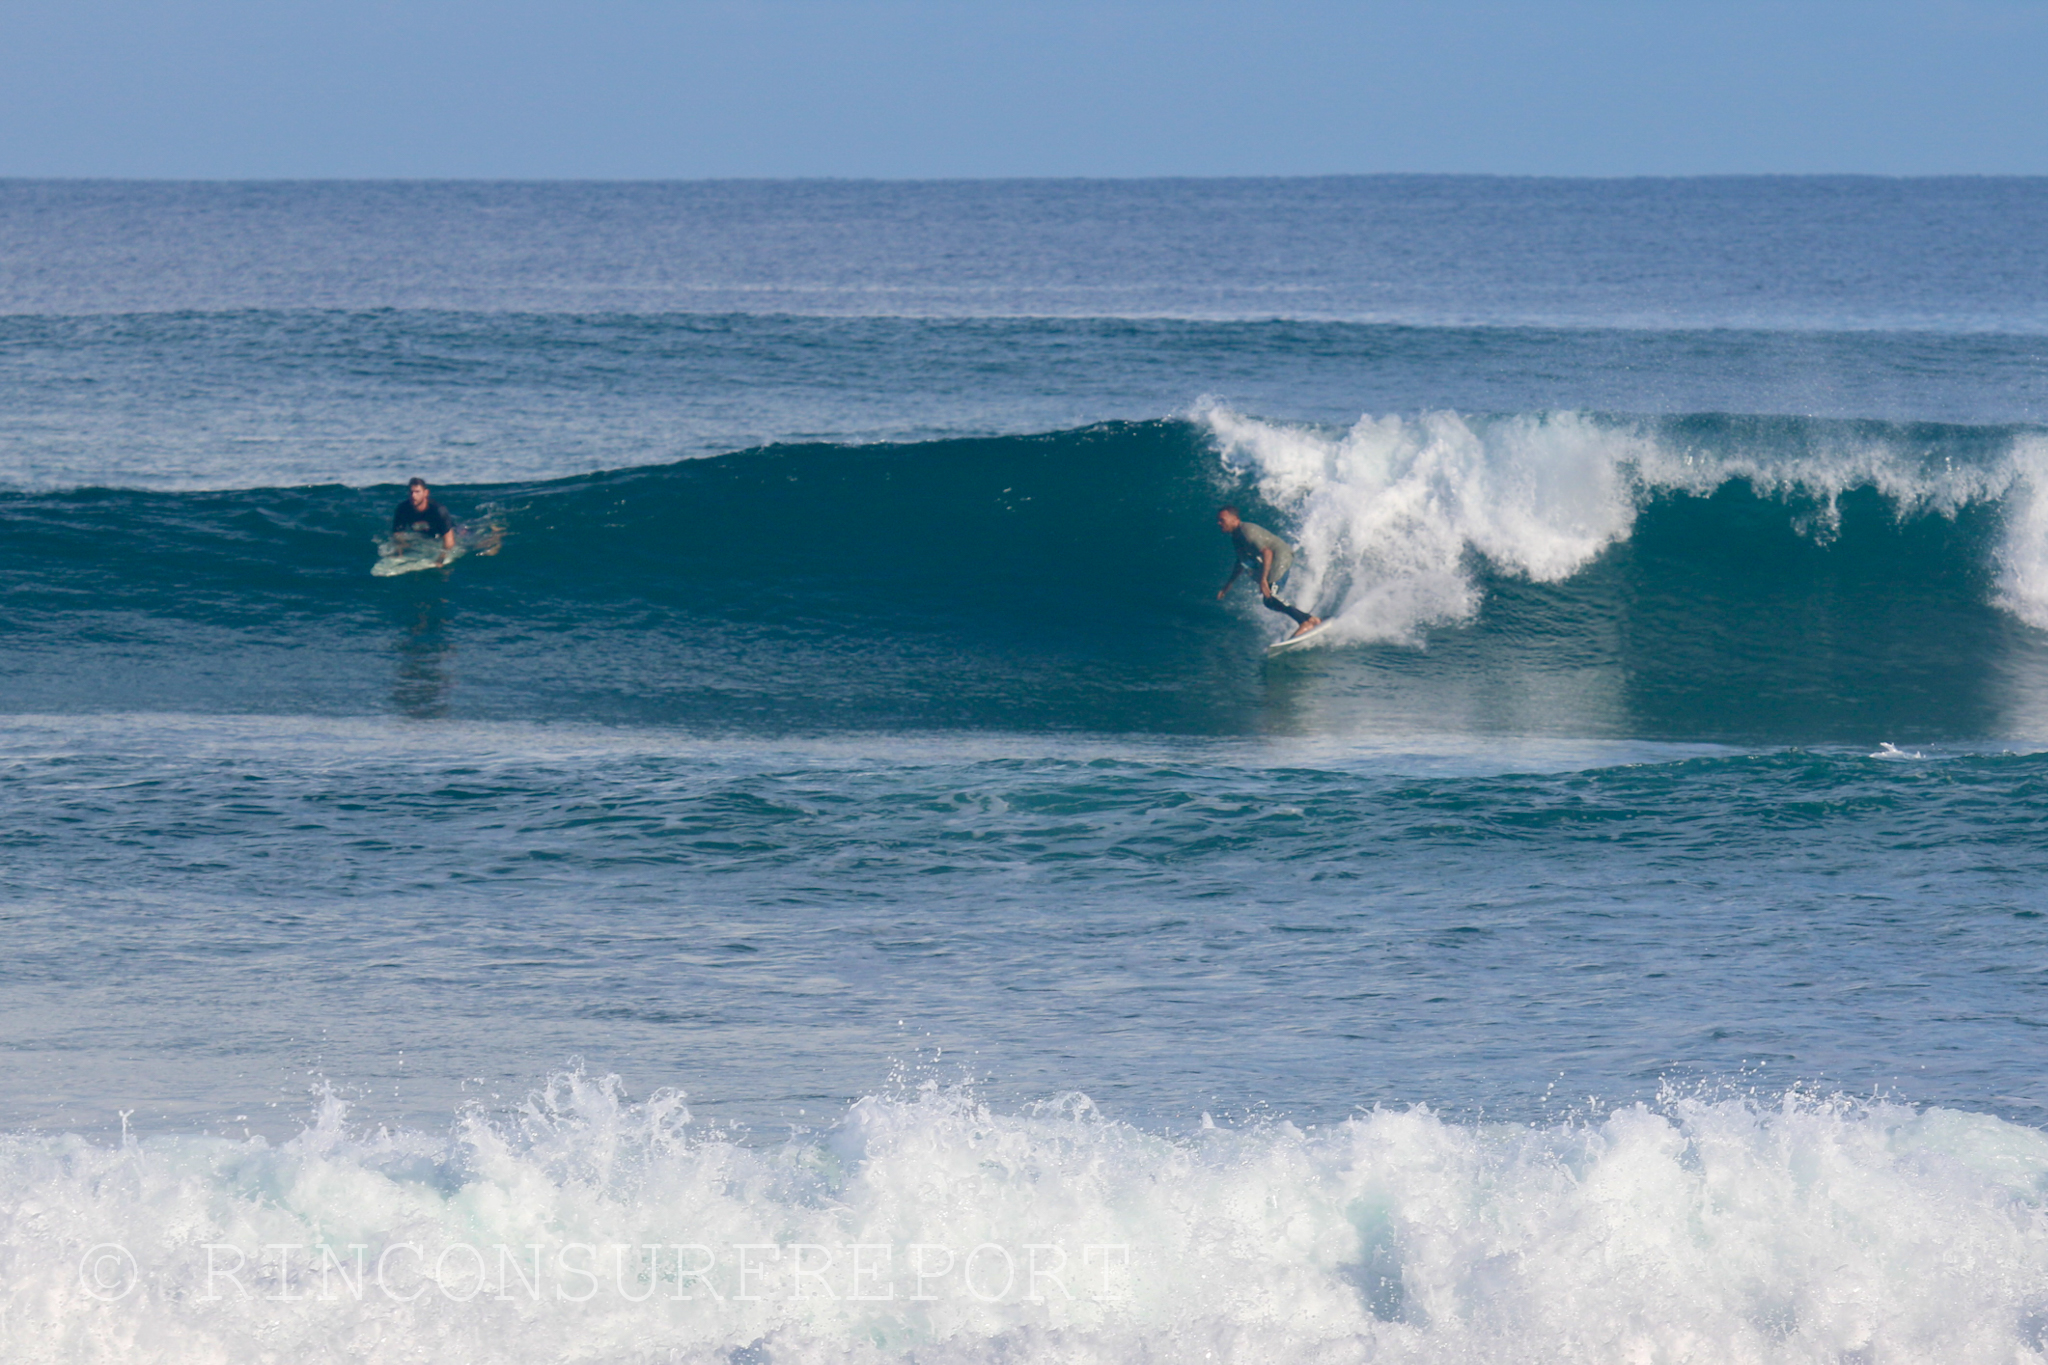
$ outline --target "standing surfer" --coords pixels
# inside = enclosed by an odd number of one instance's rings
[[[1221,601],[1248,566],[1255,569],[1262,603],[1268,609],[1291,617],[1297,627],[1287,639],[1298,638],[1321,624],[1321,619],[1286,603],[1274,595],[1274,588],[1287,573],[1293,561],[1295,551],[1284,540],[1264,528],[1242,520],[1236,507],[1223,506],[1216,515],[1219,528],[1231,538],[1237,556],[1232,573],[1216,597]]]
[[[422,478],[414,477],[409,482],[408,498],[399,504],[394,514],[392,528],[393,534],[403,545],[403,538],[415,534],[440,537],[444,553],[454,551],[456,538],[453,520],[442,505],[431,498],[429,487]]]

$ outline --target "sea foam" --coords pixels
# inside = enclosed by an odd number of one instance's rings
[[[153,1136],[115,1146],[18,1135],[4,1141],[5,1353],[21,1361],[1181,1361],[1715,1361],[2040,1360],[2048,1324],[2048,1135],[1985,1115],[1802,1095],[1681,1097],[1537,1125],[1453,1123],[1425,1109],[1375,1111],[1317,1129],[1277,1122],[1158,1135],[1106,1118],[1078,1094],[1009,1114],[937,1084],[858,1100],[829,1129],[763,1148],[697,1129],[674,1091],[630,1103],[616,1080],[562,1074],[508,1116],[472,1115],[447,1134],[355,1132],[334,1100],[291,1142]]]
[[[2001,505],[2003,530],[1995,555],[1995,605],[2035,627],[2048,628],[2048,491],[2048,437],[2016,429],[1989,458],[1957,459],[1895,427],[1885,436],[1860,435],[1850,427],[1819,437],[1809,424],[1748,439],[1723,433],[1711,442],[1687,434],[1681,422],[1625,419],[1567,412],[1481,417],[1448,412],[1363,417],[1347,430],[1267,422],[1207,401],[1194,412],[1220,453],[1228,477],[1252,479],[1261,497],[1288,515],[1301,552],[1290,595],[1323,605],[1329,641],[1419,643],[1427,626],[1472,619],[1483,600],[1473,561],[1538,582],[1564,582],[1631,534],[1642,506],[1663,495],[1708,496],[1734,482],[1787,504],[1794,527],[1823,542],[1839,531],[1843,495],[1868,488],[1890,502],[1896,517],[1946,516],[1985,502]]]

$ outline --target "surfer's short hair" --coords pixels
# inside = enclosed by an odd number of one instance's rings
[[[1237,507],[1230,505],[1224,505],[1218,509],[1218,515],[1227,514],[1241,518],[1241,513]]]
[[[423,478],[417,477],[412,477],[408,483],[408,488],[417,487],[424,488],[428,486]]]

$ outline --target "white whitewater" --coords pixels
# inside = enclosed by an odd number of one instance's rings
[[[748,1361],[1395,1361],[1780,1362],[2040,1360],[2048,1326],[2048,1135],[1985,1115],[1800,1095],[1665,1099],[1543,1126],[1453,1124],[1425,1110],[1374,1112],[1316,1130],[1283,1123],[1162,1136],[1104,1119],[1078,1094],[1011,1116],[937,1085],[859,1101],[825,1132],[765,1149],[694,1129],[680,1094],[628,1103],[615,1080],[563,1074],[509,1118],[472,1117],[448,1135],[350,1131],[338,1101],[292,1142],[162,1137],[113,1146],[16,1136],[0,1143],[5,1357],[47,1362]]]
[[[1853,489],[1873,488],[1901,515],[1953,515],[1974,503],[2001,502],[2006,526],[1997,552],[1995,604],[2031,625],[2048,629],[2048,474],[2048,440],[2028,431],[2015,434],[2001,457],[1978,467],[1929,459],[1909,445],[1843,439],[1833,448],[1795,453],[1684,449],[1645,424],[1568,412],[1484,418],[1449,412],[1363,417],[1346,431],[1261,421],[1212,402],[1197,409],[1229,473],[1254,479],[1262,498],[1289,515],[1301,553],[1290,588],[1332,622],[1326,641],[1419,644],[1428,625],[1469,620],[1482,605],[1471,557],[1484,557],[1495,569],[1541,582],[1563,582],[1631,533],[1643,502],[1662,493],[1706,495],[1731,482],[1745,481],[1760,495],[1808,503],[1801,528],[1825,540],[1838,526],[1838,498]]]

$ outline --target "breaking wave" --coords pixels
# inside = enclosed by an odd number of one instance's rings
[[[331,1095],[307,1130],[281,1145],[223,1138],[5,1139],[0,1148],[9,1354],[23,1360],[958,1361],[1814,1361],[2038,1359],[2048,1334],[2048,1137],[1986,1115],[1808,1095],[1685,1097],[1532,1125],[1452,1123],[1425,1109],[1372,1112],[1317,1129],[1276,1122],[1159,1135],[1106,1119],[1080,1094],[1007,1115],[935,1083],[859,1100],[825,1130],[766,1147],[698,1129],[675,1091],[631,1102],[615,1079],[558,1075],[513,1112],[471,1115],[447,1134],[354,1130]]]
[[[1365,418],[1343,433],[1262,422],[1210,404],[1198,412],[1231,470],[1253,482],[1264,501],[1286,513],[1303,547],[1308,596],[1332,603],[1330,641],[1419,641],[1426,625],[1472,619],[1484,600],[1473,561],[1538,582],[1563,583],[1632,534],[1647,505],[1679,496],[1704,499],[1737,487],[1788,509],[1790,526],[1824,545],[1841,536],[1845,495],[1874,494],[1900,523],[1931,516],[1954,520],[1964,509],[1999,506],[2003,525],[1985,566],[1995,572],[1995,603],[2031,625],[2048,629],[2048,436],[2029,430],[1902,428],[1870,424],[1697,418],[1662,422],[1613,422],[1571,412],[1482,419],[1450,413]]]
[[[721,730],[972,729],[1209,733],[1440,729],[1790,741],[2013,737],[2048,725],[2048,435],[2030,426],[1937,426],[1710,415],[1651,420],[1578,413],[1375,415],[1345,430],[1273,423],[1210,404],[1188,420],[1112,424],[1041,436],[874,446],[789,446],[546,482],[443,487],[456,514],[505,526],[504,553],[402,578],[372,579],[373,542],[400,490],[327,487],[172,493],[101,489],[0,496],[0,567],[14,648],[0,664],[22,709],[377,712],[667,723]],[[1215,604],[1229,557],[1212,517],[1227,500],[1301,545],[1289,595],[1335,622],[1322,646],[1267,667],[1260,646],[1283,628],[1248,595]]]

